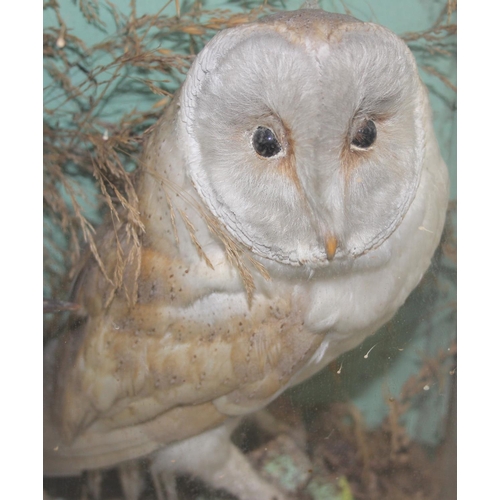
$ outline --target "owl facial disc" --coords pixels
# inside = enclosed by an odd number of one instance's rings
[[[382,244],[401,222],[414,196],[419,182],[425,144],[422,108],[423,95],[413,57],[403,41],[383,27],[313,9],[273,15],[259,23],[227,30],[217,35],[196,58],[182,89],[179,138],[185,146],[188,173],[202,200],[233,237],[257,255],[287,265],[325,266],[340,259],[355,258]]]

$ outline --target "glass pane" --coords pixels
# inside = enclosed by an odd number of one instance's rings
[[[418,210],[411,205],[421,184],[421,156],[432,147],[428,125],[414,126],[427,113],[413,103],[420,98],[403,51],[384,31],[363,27],[344,17],[325,23],[312,13],[302,25],[284,22],[239,47],[231,37],[217,39],[199,67],[194,58],[219,31],[252,22],[274,12],[298,10],[303,2],[216,1],[198,2],[88,2],[47,3],[44,10],[44,220],[45,462],[44,493],[47,498],[208,499],[239,498],[356,499],[455,499],[456,490],[456,3],[445,1],[320,2],[322,9],[386,27],[407,42],[428,91],[434,130],[451,181],[445,228],[429,268],[414,290],[413,265],[396,269],[390,265],[407,254],[421,256],[398,228]],[[408,290],[389,300],[387,289],[397,280],[407,283]],[[197,68],[184,95],[176,94],[192,64]],[[185,130],[183,152],[170,139]],[[402,240],[384,254],[385,238]],[[417,231],[437,238],[422,222]],[[351,322],[359,332],[342,336]],[[380,281],[361,281],[373,271]],[[395,78],[392,72],[397,63],[404,69]]]

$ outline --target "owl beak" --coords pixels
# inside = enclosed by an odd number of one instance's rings
[[[325,248],[328,260],[332,260],[336,252],[337,246],[337,241],[335,237],[333,236],[328,236],[326,239],[325,244]]]

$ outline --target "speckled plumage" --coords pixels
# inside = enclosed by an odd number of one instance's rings
[[[155,473],[190,472],[247,500],[281,495],[254,475],[218,484],[221,470],[230,475],[247,466],[243,457],[227,440],[232,418],[261,409],[289,386],[306,379],[343,352],[352,348],[391,318],[426,271],[441,234],[447,203],[447,175],[433,132],[426,91],[420,81],[413,58],[402,41],[382,27],[314,9],[273,15],[263,21],[221,32],[198,56],[181,90],[158,123],[144,151],[137,182],[144,231],[141,253],[125,271],[124,284],[108,301],[107,284],[96,262],[89,258],[77,281],[72,299],[83,306],[83,312],[73,315],[68,331],[48,346],[45,353],[44,468],[47,475],[75,475],[85,470],[111,466],[150,455]],[[257,126],[270,128],[280,142],[280,154],[262,159],[252,148],[252,134]],[[365,149],[352,146],[353,135],[369,118],[377,127],[376,141]],[[115,250],[110,228],[101,228],[100,249],[105,267],[111,267]],[[205,449],[207,458],[190,456],[192,450]],[[183,455],[176,466],[169,465],[171,457]]]

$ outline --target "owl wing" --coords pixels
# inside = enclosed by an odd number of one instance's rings
[[[199,286],[199,272],[220,273],[220,269],[212,270],[200,259],[199,266],[187,266],[179,254],[173,257],[146,247],[142,252],[139,280],[139,300],[132,306],[120,290],[107,308],[98,292],[105,282],[97,267],[85,271],[73,299],[86,305],[86,315],[74,316],[68,332],[48,346],[45,353],[44,436],[44,467],[47,475],[71,475],[89,469],[111,466],[119,462],[145,455],[169,443],[192,436],[218,425],[229,416],[247,413],[263,406],[280,391],[320,344],[322,336],[305,331],[301,312],[292,305],[291,295],[283,293],[278,299],[271,299],[262,294],[256,294],[250,307],[242,284],[239,289],[210,291]]]

